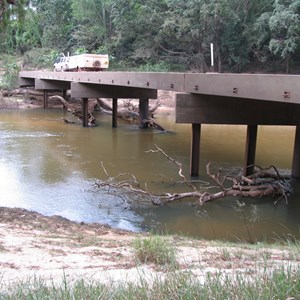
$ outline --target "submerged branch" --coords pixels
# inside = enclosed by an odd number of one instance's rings
[[[110,177],[102,161],[101,164],[103,170],[108,179],[103,181],[96,182],[97,187],[107,187],[140,194],[148,197],[154,205],[159,205],[185,199],[194,199],[196,205],[202,205],[205,203],[227,197],[242,197],[246,198],[269,197],[277,197],[277,201],[283,197],[287,203],[287,197],[291,190],[290,181],[280,175],[277,169],[273,166],[267,169],[257,167],[254,174],[250,176],[243,176],[239,175],[234,177],[222,174],[220,168],[216,174],[211,173],[210,163],[207,164],[206,169],[208,177],[217,185],[215,186],[206,182],[198,188],[193,182],[189,181],[183,173],[182,164],[171,157],[155,144],[155,148],[146,152],[149,153],[160,153],[178,167],[178,174],[181,180],[176,183],[186,184],[190,191],[178,193],[173,193],[169,192],[157,194],[149,192],[146,188],[142,188],[136,177],[128,173],[123,173],[114,177]]]

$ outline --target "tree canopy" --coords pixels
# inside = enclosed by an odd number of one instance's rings
[[[100,53],[109,53],[112,65],[118,68],[132,68],[149,67],[165,68],[169,70],[191,70],[204,72],[210,70],[210,43],[214,44],[215,71],[226,71],[237,72],[252,71],[275,72],[297,72],[300,61],[300,0],[155,0],[144,1],[139,0],[2,0],[0,4],[0,34],[1,40],[0,53],[25,53],[33,49],[49,49],[58,53],[62,52],[79,53],[83,52]]]

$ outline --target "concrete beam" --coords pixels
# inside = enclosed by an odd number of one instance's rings
[[[299,75],[266,74],[246,74],[212,73],[198,74],[200,73],[187,73],[185,76],[185,93],[191,93],[241,98],[255,99],[275,101],[290,103],[300,103],[300,91],[299,87],[300,79]]]
[[[35,79],[33,78],[27,78],[19,77],[18,82],[19,87],[23,87],[34,86],[35,84]]]
[[[300,104],[300,75],[262,74],[249,74],[189,73],[127,72],[62,72],[40,71],[21,71],[18,77],[43,79],[50,80],[86,83],[105,85],[144,88],[156,89],[198,94],[214,95],[219,96],[238,98],[264,100],[269,101]]]
[[[137,88],[117,86],[100,85],[80,83],[76,82],[71,82],[71,96],[75,98],[101,98],[99,97],[108,98],[133,98],[140,99],[142,98],[157,99],[157,90],[151,89]]]
[[[40,90],[69,90],[71,86],[71,84],[70,82],[62,81],[49,80],[39,79],[35,79],[35,89]]]
[[[52,80],[86,83],[116,86],[133,87],[151,89],[157,89],[175,91],[184,92],[184,83],[185,73],[179,73],[147,72],[110,72],[106,71],[102,72],[60,72],[38,71],[21,71],[19,74],[20,77],[34,78]]]
[[[176,122],[181,123],[194,124],[192,123],[213,124],[230,124],[253,125],[300,125],[300,106],[299,104],[262,101],[250,99],[245,99],[228,97],[188,94],[176,94]]]

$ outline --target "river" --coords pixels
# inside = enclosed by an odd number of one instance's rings
[[[84,128],[79,124],[66,124],[62,120],[65,114],[62,109],[52,108],[47,110],[39,109],[0,111],[0,206],[11,207],[18,207],[36,211],[46,215],[57,215],[79,222],[95,222],[133,231],[146,231],[174,233],[209,239],[260,241],[282,238],[299,238],[300,188],[299,183],[293,183],[294,193],[288,199],[288,205],[283,199],[274,204],[275,199],[254,199],[228,198],[205,204],[201,207],[195,207],[192,201],[184,201],[163,206],[154,206],[145,198],[113,192],[95,187],[95,182],[107,178],[101,166],[102,161],[110,177],[126,172],[134,174],[143,185],[147,182],[147,189],[152,192],[173,191],[182,191],[187,189],[173,184],[168,178],[178,180],[178,167],[159,154],[146,152],[157,145],[169,155],[183,163],[183,169],[188,176],[191,129],[190,125],[175,124],[175,116],[166,114],[158,118],[158,122],[168,129],[169,133],[162,133],[151,129],[141,130],[136,126],[119,121],[118,128],[111,128],[111,116],[97,114],[97,128]],[[200,180],[208,181],[205,171],[205,165],[209,161],[214,169],[222,168],[225,172],[243,167],[246,126],[223,126],[203,125],[202,132]],[[265,167],[275,164],[283,173],[289,173],[292,157],[294,134],[294,127],[259,126],[256,164]]]

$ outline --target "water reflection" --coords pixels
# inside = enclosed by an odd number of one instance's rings
[[[101,114],[97,118],[99,126],[95,128],[83,128],[79,125],[73,125],[62,123],[63,111],[59,109],[34,110],[0,112],[0,206],[15,206],[35,210],[47,215],[59,215],[77,221],[105,223],[115,227],[136,231],[145,230],[164,231],[214,239],[239,239],[253,241],[291,234],[299,236],[299,226],[298,215],[300,211],[299,184],[295,183],[295,194],[289,198],[289,206],[282,201],[275,205],[273,199],[232,199],[221,200],[196,208],[190,203],[184,202],[155,208],[149,201],[128,195],[108,194],[106,190],[94,189],[95,180],[107,177],[100,166],[101,160],[112,177],[124,172],[133,173],[150,190],[157,193],[174,188],[179,191],[183,188],[165,183],[167,178],[178,179],[178,168],[159,153],[146,153],[156,144],[177,160],[182,162],[184,170],[188,175],[191,126],[175,124],[173,115],[166,115],[158,121],[171,132],[161,133],[151,130],[139,130],[137,126],[120,122],[118,129],[111,128],[111,117]],[[244,147],[246,130],[245,126],[207,126],[202,128],[201,163],[200,178],[206,181],[205,164],[210,161],[215,168],[240,168],[243,163]],[[280,169],[288,171],[291,165],[294,134],[294,127],[259,127],[257,150],[257,163],[262,166],[275,165]]]

